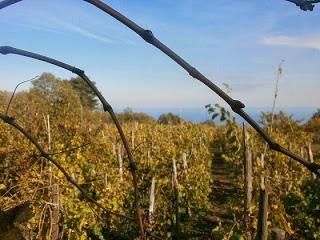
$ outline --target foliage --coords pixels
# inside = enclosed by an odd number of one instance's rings
[[[159,116],[158,121],[159,124],[174,125],[180,124],[183,120],[181,117],[170,112],[171,113],[162,114]]]
[[[68,82],[57,78],[50,74],[43,74],[40,79],[34,82],[30,91],[17,93],[9,114],[30,132],[41,144],[67,171],[92,197],[105,207],[131,218],[134,214],[132,183],[125,152],[115,127],[106,122],[105,114],[87,109],[81,110],[80,97]],[[172,159],[176,159],[177,164],[180,199],[181,228],[186,235],[202,210],[211,208],[208,197],[211,191],[210,178],[211,160],[207,145],[214,128],[190,123],[169,126],[157,124],[145,115],[126,112],[126,122],[123,127],[133,150],[134,157],[137,163],[139,186],[146,227],[154,234],[169,240],[174,234],[175,211],[174,204],[175,199],[172,188]],[[0,122],[0,167],[5,170],[0,172],[0,208],[8,208],[26,200],[31,200],[35,213],[33,218],[20,226],[34,238],[48,238],[54,209],[50,202],[54,184],[59,185],[59,201],[60,211],[59,226],[61,239],[131,239],[138,236],[138,230],[134,219],[121,218],[104,213],[93,205],[87,203],[79,192],[69,184],[61,173],[43,159],[32,145],[22,136],[9,126]],[[148,219],[149,197],[152,176],[156,178],[156,191],[155,212],[152,219]],[[0,111],[4,112],[10,94],[0,91]],[[123,177],[119,172],[119,154],[123,160]],[[182,157],[183,152],[187,155],[188,169],[184,168]],[[141,123],[130,122],[129,114],[136,121]],[[47,128],[50,121],[50,130]],[[49,142],[49,131],[51,138]]]
[[[59,171],[44,160],[29,142],[8,125],[0,122],[0,169],[0,210],[7,209],[27,200],[31,201],[34,208],[34,215],[28,222],[18,225],[34,238],[49,238],[52,214],[55,209],[51,202],[54,186],[59,185],[59,230],[61,239],[133,239],[138,236],[138,229],[134,219],[133,195],[131,176],[128,170],[127,158],[116,129],[104,113],[81,107],[81,98],[69,82],[58,78],[50,74],[43,74],[39,80],[33,82],[33,87],[28,91],[17,93],[8,113],[30,132],[41,144],[94,199],[104,206],[127,217],[121,218],[104,212],[85,201],[80,192],[70,185]],[[129,109],[118,115],[131,146],[138,171],[138,184],[145,224],[148,231],[164,239],[172,239],[175,234],[176,209],[175,204],[177,200],[173,190],[172,179],[174,158],[177,164],[178,175],[179,205],[178,214],[180,218],[181,236],[185,238],[241,239],[243,230],[242,217],[242,197],[236,198],[229,202],[233,214],[234,222],[231,226],[227,225],[220,226],[218,232],[209,225],[201,225],[212,207],[211,197],[217,193],[213,191],[212,170],[215,166],[212,158],[218,158],[226,162],[229,176],[237,179],[237,184],[240,189],[243,184],[242,170],[243,166],[242,126],[237,124],[233,115],[221,106],[215,105],[206,107],[213,115],[223,121],[224,125],[196,124],[179,120],[177,116],[166,114],[163,122],[172,124],[159,124],[150,117],[141,113],[134,113]],[[311,180],[311,175],[300,165],[273,151],[265,151],[266,146],[260,137],[248,127],[248,144],[253,156],[254,189],[258,189],[260,176],[264,174],[270,193],[269,227],[279,227],[284,229],[293,237],[299,239],[315,237],[310,232],[318,234],[319,217],[319,198],[317,190],[318,181]],[[302,147],[311,141],[311,135],[305,131],[301,124],[283,113],[275,114],[271,135],[280,144],[290,147],[293,152],[300,153]],[[152,177],[156,179],[154,214],[150,218],[148,211]],[[0,91],[0,111],[4,113],[10,97],[9,93]],[[258,190],[253,192],[252,216],[257,217]],[[261,120],[266,131],[270,131],[270,113],[264,113]],[[265,169],[261,168],[261,155],[265,152]],[[120,155],[123,160],[123,174],[120,173]],[[253,220],[253,230],[257,224]]]
[[[314,214],[319,213],[314,210],[314,203],[318,198],[316,192],[317,181],[311,180],[307,170],[296,162],[276,152],[267,150],[266,143],[250,128],[245,128],[248,133],[247,140],[247,146],[251,151],[253,158],[253,200],[252,213],[256,220],[258,208],[258,189],[260,185],[260,176],[264,176],[269,193],[270,203],[269,226],[274,227],[283,228],[292,238],[301,239],[317,239],[312,236],[311,232],[318,232],[318,220],[314,218]],[[215,158],[220,158],[229,165],[230,173],[230,177],[237,176],[239,183],[239,187],[243,186],[243,178],[241,169],[243,168],[243,139],[242,128],[236,124],[233,115],[217,104],[206,106],[213,119],[218,118],[226,124],[221,126],[220,125],[211,144],[211,150]],[[260,121],[266,131],[281,145],[286,146],[294,152],[301,154],[306,158],[305,146],[312,141],[310,133],[304,131],[304,128],[300,121],[295,121],[292,117],[287,115],[283,112],[279,112],[273,116],[274,120],[271,128],[272,113],[262,113]],[[287,205],[291,198],[298,200],[291,204],[291,210],[297,206],[297,211],[288,211]],[[242,205],[241,201],[235,201],[230,203],[235,211]],[[232,234],[242,234],[241,215],[238,220],[240,228]],[[261,167],[261,155],[264,154],[264,168]],[[303,223],[308,226],[301,225],[302,219],[311,219]],[[224,230],[226,234],[229,230],[228,226],[225,226]],[[303,233],[303,228],[308,230],[310,234]],[[253,220],[253,227],[256,227],[257,221]],[[306,188],[308,182],[311,188]],[[313,192],[309,190],[314,186]]]
[[[78,94],[80,97],[81,102],[83,106],[88,108],[91,110],[93,110],[97,108],[98,104],[97,98],[96,98],[95,94],[85,81],[79,77],[75,77],[77,78],[71,78],[69,82],[70,82],[71,85]]]
[[[151,123],[155,121],[153,118],[145,113],[135,112],[130,108],[125,108],[123,111],[123,112],[117,114],[117,116],[120,122],[123,123],[130,123],[134,122],[141,123]]]
[[[318,109],[316,113],[313,114],[313,115],[305,125],[305,130],[313,134],[314,138],[314,141],[319,144],[320,144],[320,109]]]
[[[214,104],[214,105],[209,104],[205,106],[205,107],[210,115],[211,113],[211,119],[214,120],[218,117],[221,117],[218,119],[222,122],[226,122],[225,121],[228,123],[235,122],[235,118],[236,117],[232,116],[232,113],[228,111],[223,107],[218,104]]]
[[[236,158],[239,158],[239,152],[241,147],[241,143],[239,137],[241,131],[235,121],[235,117],[228,111],[223,107],[218,104],[208,105],[205,106],[211,115],[212,121],[219,117],[220,122],[225,123],[225,126],[219,128],[221,132],[220,133],[217,138],[213,139],[211,143],[211,149],[215,156],[223,158],[225,160]]]
[[[320,197],[319,186],[320,182],[319,179],[313,180],[307,179],[300,185],[298,190],[289,192],[284,198],[286,212],[292,216],[291,219],[296,230],[296,232],[292,238],[297,239],[302,239],[300,238],[309,239],[320,239]]]
[[[311,118],[311,119],[320,118],[320,109],[317,109],[317,110],[313,115]]]

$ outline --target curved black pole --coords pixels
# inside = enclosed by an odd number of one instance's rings
[[[258,123],[251,118],[243,109],[245,106],[241,101],[233,99],[221,89],[207,78],[200,72],[192,66],[177,54],[156,38],[150,30],[144,29],[126,17],[103,2],[99,0],[82,0],[95,6],[116,19],[135,32],[140,36],[147,42],[153,45],[173,60],[179,65],[183,68],[194,78],[200,81],[207,86],[214,92],[218,95],[230,106],[233,111],[239,115],[251,125],[261,136],[268,144],[271,149],[277,151],[286,155],[290,157],[303,165],[308,169],[319,177],[320,177],[320,165],[315,163],[311,163],[288,150],[284,148],[277,143],[260,127]],[[7,6],[12,4],[18,2],[18,0],[7,0]]]
[[[1,1],[0,4],[0,9],[4,8],[8,6],[16,3],[21,1],[23,0],[3,0],[5,1]]]
[[[233,111],[239,115],[249,123],[261,136],[268,144],[271,149],[282,153],[292,158],[300,163],[306,167],[320,177],[320,166],[314,163],[311,163],[295,154],[289,151],[281,146],[277,143],[260,127],[258,123],[251,118],[243,109],[245,106],[241,101],[233,99],[226,93],[202,74],[202,73],[192,66],[177,54],[160,41],[153,35],[152,31],[144,29],[123,15],[106,4],[99,0],[83,0],[95,6],[113,17],[122,23],[135,32],[147,42],[153,45],[173,60],[179,65],[183,68],[194,78],[200,81],[208,87],[214,92],[222,98],[230,106]]]
[[[301,10],[306,11],[313,11],[313,10],[315,6],[315,4],[320,2],[320,0],[285,0],[292,3],[293,3],[297,6],[300,7]]]
[[[292,158],[300,163],[316,174],[320,177],[320,166],[314,163],[311,163],[308,161],[289,151],[281,146],[277,143],[260,127],[258,123],[251,118],[243,109],[245,106],[241,101],[233,99],[221,89],[207,78],[200,72],[192,66],[177,54],[160,41],[153,35],[152,31],[144,29],[123,15],[106,4],[99,0],[83,0],[97,7],[103,11],[110,15],[122,23],[135,32],[140,36],[147,42],[153,45],[173,60],[183,68],[194,78],[200,81],[208,87],[214,92],[227,102],[233,111],[239,115],[249,123],[261,136],[268,144],[271,149],[282,153]]]
[[[110,104],[106,100],[94,84],[86,75],[83,70],[54,59],[38,54],[15,48],[7,46],[0,46],[0,53],[4,55],[10,54],[14,54],[19,55],[49,63],[65,69],[72,72],[76,74],[85,81],[94,92],[102,103],[104,111],[109,113],[118,131],[126,151],[128,156],[129,163],[129,167],[132,175],[134,188],[135,203],[137,223],[139,227],[141,238],[144,238],[145,234],[144,233],[143,219],[140,206],[140,200],[138,190],[138,180],[136,171],[137,169],[127,140],[125,136],[122,128]]]

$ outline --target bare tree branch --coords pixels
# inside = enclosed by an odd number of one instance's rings
[[[5,114],[8,115],[8,112],[11,104],[13,100],[13,99],[18,87],[23,84],[34,80],[39,77],[38,75],[33,78],[25,81],[23,81],[17,84],[12,94],[8,104],[7,107]]]

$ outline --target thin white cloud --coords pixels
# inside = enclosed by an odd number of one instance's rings
[[[112,44],[110,43],[116,43],[111,38],[94,33],[93,32],[86,29],[77,25],[56,19],[57,18],[51,18],[49,19],[53,22],[51,23],[58,25],[62,27],[66,30],[77,33],[85,37],[89,38],[106,43]]]
[[[80,21],[74,23],[73,19],[66,20],[58,14],[53,15],[44,13],[47,12],[42,10],[36,11],[32,11],[31,13],[28,9],[19,14],[19,19],[25,19],[21,22],[10,21],[17,25],[21,27],[43,32],[53,32],[58,33],[65,32],[74,33],[83,37],[84,37],[105,43],[112,44],[118,42],[112,38],[104,34],[96,31],[92,24],[87,26],[84,24],[80,24]],[[9,19],[7,21],[9,24]]]
[[[261,42],[265,45],[274,46],[281,46],[297,48],[301,48],[318,49],[320,50],[320,36],[302,37],[293,37],[281,35],[277,36],[269,36],[262,38]]]

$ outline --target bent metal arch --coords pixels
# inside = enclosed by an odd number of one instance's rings
[[[241,101],[233,99],[226,93],[202,74],[202,73],[192,66],[177,54],[156,38],[150,30],[144,29],[131,20],[126,17],[103,2],[99,0],[83,0],[95,6],[119,21],[142,37],[146,42],[153,45],[169,57],[188,72],[192,77],[200,81],[218,95],[230,106],[233,111],[239,115],[251,125],[268,144],[271,149],[277,151],[286,155],[290,157],[298,162],[320,177],[320,165],[315,163],[311,163],[288,150],[284,148],[273,140],[267,133],[267,132],[262,129],[257,122],[252,119],[244,110],[245,106]],[[4,8],[15,3],[22,1],[23,0],[5,0],[0,3],[0,9]]]

